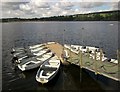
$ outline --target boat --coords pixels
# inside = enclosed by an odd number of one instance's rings
[[[69,45],[65,44],[64,47],[77,54],[79,54],[79,51],[83,52],[82,53],[87,55],[88,52],[90,56],[89,58],[95,59],[95,54],[94,56],[95,50],[97,52],[96,55],[96,60],[100,60],[100,50],[98,47],[85,46],[75,45]],[[109,58],[105,57],[105,55],[103,52],[102,54],[102,58],[101,59],[103,61],[105,61]],[[116,61],[114,60],[114,62],[118,62]],[[90,52],[87,51],[88,49],[89,51]],[[113,61],[112,59],[111,63]]]
[[[63,54],[64,56],[64,58],[70,58],[70,56],[67,50],[64,50]]]
[[[24,51],[25,48],[23,47],[24,48],[21,47],[19,48],[12,48],[12,52],[17,52]]]
[[[90,53],[94,53],[94,51],[99,52],[100,52],[100,49],[96,47],[86,46],[86,48],[88,48]]]
[[[47,52],[48,50],[48,48],[42,45],[38,45],[42,47],[39,47],[39,49],[35,48],[37,49],[33,48],[35,49],[32,48],[31,50],[20,48],[15,48],[18,50],[13,50],[16,52],[12,53],[13,55],[13,60],[17,62],[18,63],[20,63],[21,60],[25,58],[32,57],[39,56]],[[32,50],[34,51],[31,51]]]
[[[21,63],[25,61],[26,59],[35,57],[39,56],[39,57],[46,53],[50,52],[51,51],[47,48],[45,49],[44,49],[38,52],[31,53],[27,53],[16,56],[13,56],[17,59],[16,60],[15,59],[16,63]]]
[[[79,50],[75,49],[77,48],[72,45],[71,46],[66,44],[64,44],[64,47],[77,54],[79,53]]]
[[[30,49],[31,53],[38,52],[43,49],[46,49],[48,47],[42,46],[41,47],[32,49],[31,50]]]
[[[33,50],[28,50],[25,52],[26,51],[22,52],[17,52],[13,54],[13,57],[17,57],[18,55],[18,57],[24,54],[30,54],[37,55],[38,57],[39,53],[41,53],[42,50],[43,52],[49,49],[46,47],[40,47],[40,48]]]
[[[48,52],[49,52],[51,51],[47,48],[43,49],[39,50],[41,51],[36,52],[32,52],[33,55],[38,56],[39,56]]]
[[[116,59],[109,59],[108,61],[115,64],[118,64],[118,60]]]
[[[17,47],[12,49],[11,54],[15,55],[16,54],[17,55],[22,53],[31,52],[35,52],[40,50],[46,47],[45,46],[44,44],[37,44],[39,45],[35,45],[26,47]]]
[[[47,42],[48,45],[57,43],[55,42]]]
[[[79,51],[83,52],[81,53],[86,53],[87,51],[87,47],[89,50],[89,52],[94,53],[95,49],[97,53],[98,52],[100,51],[99,48],[95,47],[86,46],[74,45],[70,45],[64,44],[64,47],[77,54],[79,54]]]
[[[38,45],[29,46],[30,49],[34,49],[38,48],[42,46],[46,46],[43,44],[36,44]]]
[[[23,71],[29,70],[32,69],[39,67],[42,63],[48,60],[52,57],[53,57],[54,54],[51,52],[49,52],[45,54],[44,55],[31,58],[29,58],[25,60],[23,61],[25,62],[23,62],[19,64],[18,63],[18,68]]]
[[[43,84],[47,83],[55,77],[59,70],[60,66],[60,61],[56,55],[50,59],[42,64],[38,70],[36,76],[36,80],[41,83]]]
[[[108,58],[103,55],[102,54],[101,61],[103,61],[103,62],[108,60]],[[100,55],[96,55],[96,60],[99,61],[100,61]],[[90,54],[90,58],[95,59],[95,55],[94,54]]]
[[[32,56],[29,55],[25,53],[21,53],[18,55],[13,55],[13,59],[12,60],[16,62],[14,63],[21,63],[21,60],[32,57]]]
[[[11,54],[14,56],[14,55],[18,55],[22,53],[25,53],[26,51],[26,49],[24,48],[12,48]]]

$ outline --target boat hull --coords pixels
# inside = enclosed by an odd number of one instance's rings
[[[45,84],[51,81],[57,74],[59,70],[59,67],[56,71],[49,79],[45,80],[42,81],[40,78],[36,78],[37,81],[43,84]]]
[[[36,68],[37,68],[41,65],[42,65],[43,62],[36,64],[29,66],[28,66],[24,68],[22,68],[18,63],[18,68],[22,71],[30,70]]]

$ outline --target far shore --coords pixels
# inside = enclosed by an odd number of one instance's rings
[[[119,22],[115,20],[111,20],[107,21],[109,20],[105,21],[101,21],[97,20],[89,21],[88,20],[82,21],[37,21],[39,20],[35,21],[37,20],[31,20],[33,21],[26,20],[28,21],[0,21],[2,23],[12,23],[16,22],[14,23],[21,22],[44,22],[42,23],[47,22],[97,22],[97,21],[102,22],[106,22],[109,21],[107,22],[112,21]]]

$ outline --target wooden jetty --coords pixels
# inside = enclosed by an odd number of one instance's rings
[[[96,60],[96,58],[91,58],[90,57],[89,53],[82,53],[81,51],[77,54],[73,52],[69,49],[58,43],[54,42],[49,42],[51,43],[47,43],[46,46],[47,47],[53,52],[57,55],[63,64],[70,64],[68,63],[74,64],[78,66],[80,66],[80,68],[83,68],[95,73],[95,75],[102,75],[108,78],[112,79],[116,81],[120,81],[119,73],[120,73],[119,69],[118,68],[120,65],[119,63],[117,64],[109,62],[107,60],[103,62],[103,60],[102,62],[100,57],[100,60]],[[65,60],[64,60],[62,56],[63,52],[63,50],[67,50],[70,56],[70,57]],[[118,60],[119,62],[119,57],[120,53],[118,51],[117,58],[118,56]],[[101,55],[100,53],[101,57],[102,55],[102,50],[100,50]],[[94,56],[96,57],[96,53],[97,54],[95,51]]]
[[[47,47],[53,52],[57,55],[63,64],[68,65],[68,62],[65,62],[61,56],[63,52],[63,46],[60,44],[55,42],[51,42],[47,44],[46,43],[46,47]]]

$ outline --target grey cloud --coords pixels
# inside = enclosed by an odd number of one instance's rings
[[[80,2],[79,5],[81,8],[92,8],[101,6],[105,4],[105,2]]]
[[[76,5],[74,3],[68,2],[59,2],[58,5],[59,3],[59,7],[65,10],[70,10]]]
[[[11,10],[15,10],[19,9],[19,5],[22,4],[28,3],[26,2],[5,2],[3,3],[2,4],[2,9],[5,10],[9,10],[7,9]]]
[[[26,4],[28,2],[2,2],[2,16],[5,17],[18,17],[19,15],[19,17],[23,15],[24,13],[21,11],[20,10],[19,5],[22,4]]]
[[[50,5],[47,3],[43,3],[35,6],[39,7],[37,8],[50,8]]]
[[[120,10],[120,2],[116,3],[114,3],[116,2],[112,3],[112,9],[115,10]]]

